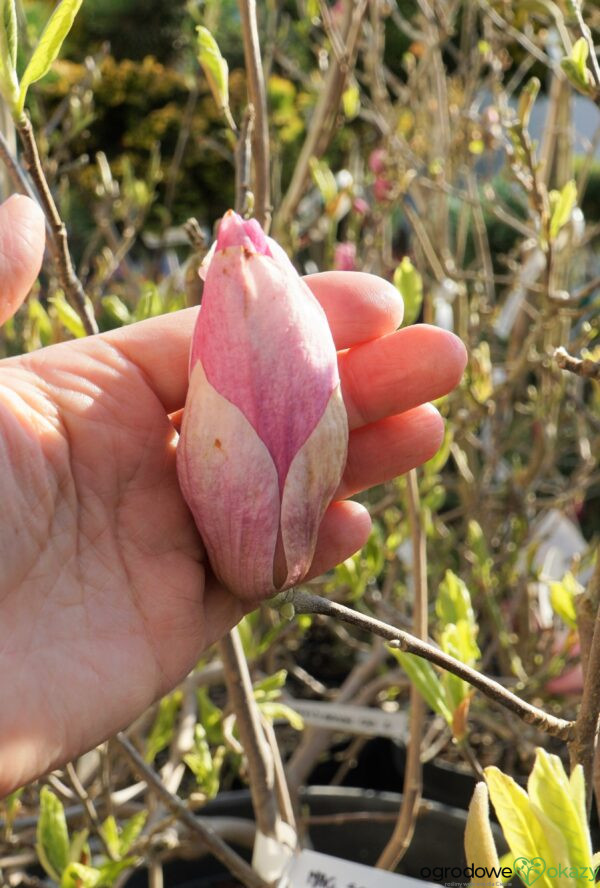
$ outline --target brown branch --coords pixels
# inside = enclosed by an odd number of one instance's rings
[[[403,786],[403,800],[395,828],[376,865],[380,868],[394,871],[408,849],[413,835],[422,794],[422,772],[421,751],[425,718],[425,703],[415,685],[411,683],[409,739]],[[415,601],[413,621],[415,633],[419,639],[426,641],[428,636],[428,601],[426,540],[420,503],[417,472],[415,468],[407,474],[407,487],[408,517],[412,547]]]
[[[555,350],[554,355],[556,362],[559,367],[582,377],[600,381],[600,362],[595,361],[587,358],[577,358],[569,354],[564,347],[561,346]]]
[[[588,651],[581,705],[575,725],[575,733],[570,749],[572,764],[582,764],[585,781],[588,788],[587,799],[590,806],[592,794],[592,781],[594,757],[598,741],[598,722],[600,710],[600,607],[596,607],[596,615],[591,643]],[[599,549],[594,571],[585,594],[590,602],[596,602],[600,591],[600,551]]]
[[[262,729],[259,710],[254,698],[254,694],[246,659],[244,655],[238,630],[236,627],[219,642],[219,649],[225,672],[225,681],[231,706],[236,717],[236,723],[248,765],[250,788],[256,820],[260,831],[266,836],[272,837],[276,835],[276,827],[278,816],[274,784],[274,767],[270,749]]]
[[[246,109],[238,136],[235,152],[235,169],[236,173],[235,188],[235,211],[243,216],[248,206],[248,198],[251,187],[250,169],[252,156],[251,145],[255,117],[253,104],[249,104]]]
[[[234,851],[224,842],[212,827],[196,818],[180,799],[168,791],[152,768],[150,768],[136,749],[123,733],[119,732],[116,736],[115,740],[130,761],[135,771],[165,804],[170,811],[196,835],[200,838],[210,852],[235,876],[248,888],[267,888],[267,883]]]
[[[241,17],[249,100],[254,110],[254,125],[252,131],[252,146],[254,177],[254,191],[255,204],[254,215],[265,230],[269,229],[271,217],[270,188],[270,152],[268,119],[266,103],[266,94],[259,41],[255,0],[237,0]]]
[[[439,649],[407,632],[393,627],[381,621],[319,596],[313,595],[301,589],[294,589],[280,594],[277,604],[292,603],[297,614],[319,614],[342,620],[363,630],[380,636],[399,649],[423,658],[461,678],[493,700],[511,711],[528,724],[534,725],[546,733],[568,741],[573,737],[574,723],[554,716],[523,700],[494,680],[446,654]]]
[[[367,7],[367,0],[346,0],[343,40],[346,49],[343,61],[334,56],[330,64],[326,79],[314,109],[308,131],[297,161],[292,178],[275,218],[275,233],[281,235],[288,226],[303,195],[309,173],[311,157],[320,158],[328,146],[334,130],[341,98],[349,73],[353,66],[362,24],[362,20]]]
[[[56,258],[60,283],[67,297],[78,312],[85,330],[90,335],[98,333],[98,326],[89,302],[74,269],[69,250],[67,233],[65,225],[61,218],[53,198],[43,170],[36,141],[29,118],[24,113],[16,124],[23,148],[25,166],[35,184],[43,210],[50,227],[51,234],[56,246]]]

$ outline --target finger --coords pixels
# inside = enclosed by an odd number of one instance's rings
[[[184,405],[187,390],[189,348],[198,309],[189,309],[142,322],[107,333],[103,337],[143,371],[168,413],[173,413]],[[332,272],[309,276],[306,280],[319,300],[324,304],[338,348],[345,348],[354,341],[364,341],[393,331],[402,317],[402,304],[396,289],[384,280],[369,274]]]
[[[364,506],[353,501],[335,502],[328,509],[321,524],[313,562],[306,579],[310,579],[320,575],[346,559],[360,549],[367,541],[371,528],[371,520],[368,512]]]
[[[15,194],[0,205],[0,325],[10,318],[17,310],[28,294],[40,270],[43,258],[45,239],[45,225],[43,212],[35,202],[26,196]]]
[[[399,415],[388,417],[368,426],[364,426],[352,432],[349,441],[347,463],[341,483],[335,495],[335,499],[342,499],[403,474],[434,456],[442,443],[444,431],[444,423],[437,410],[429,403]]]
[[[439,328],[427,325],[419,325],[403,329],[377,340],[360,345],[340,355],[340,370],[344,400],[348,414],[349,426],[353,429],[402,412],[440,397],[453,389],[461,378],[467,359],[465,347],[459,338]]]
[[[334,271],[308,275],[304,279],[324,309],[333,334],[337,349],[345,349],[357,344],[379,337],[396,330],[402,321],[403,313],[403,303],[398,291],[391,283],[377,276],[361,272],[344,272]]]

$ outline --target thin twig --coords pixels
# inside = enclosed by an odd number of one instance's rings
[[[268,118],[266,104],[266,94],[258,33],[256,6],[255,0],[238,0],[241,17],[249,100],[254,110],[254,125],[252,131],[252,146],[254,177],[253,191],[255,200],[254,215],[265,230],[269,230],[271,217],[270,188],[270,152]]]
[[[238,136],[235,152],[235,169],[236,173],[235,190],[235,208],[236,212],[243,215],[248,205],[248,197],[251,190],[251,180],[250,173],[252,152],[251,145],[255,118],[253,105],[249,104],[246,109]]]
[[[115,739],[124,753],[129,759],[135,771],[159,797],[173,814],[203,841],[209,851],[235,876],[248,888],[267,888],[267,883],[234,851],[225,843],[211,826],[198,820],[179,798],[168,791],[152,768],[150,768],[133,745],[123,733],[119,732]]]
[[[397,822],[392,835],[377,862],[377,867],[394,871],[408,849],[413,835],[422,794],[422,772],[421,751],[425,718],[425,706],[423,698],[414,684],[411,684],[409,738],[403,786],[403,799]],[[415,635],[425,642],[428,636],[428,600],[426,539],[420,502],[417,471],[413,469],[407,475],[407,508],[413,556],[413,580],[415,600],[413,622]]]
[[[235,628],[219,642],[219,649],[225,672],[225,681],[231,705],[236,717],[236,723],[248,764],[249,781],[255,815],[259,829],[265,836],[272,837],[276,835],[276,827],[278,815],[274,784],[274,766],[270,749],[263,732],[260,719],[260,713],[256,704],[246,659],[244,655],[238,630]]]
[[[17,123],[17,129],[22,143],[25,165],[35,184],[41,204],[49,224],[57,249],[56,257],[60,282],[66,296],[72,303],[79,315],[85,330],[90,335],[98,333],[98,326],[89,302],[86,297],[82,285],[75,272],[70,255],[66,227],[59,214],[44,173],[31,123],[27,116],[23,115]]]
[[[341,64],[336,56],[332,59],[326,79],[314,109],[306,137],[295,166],[291,181],[275,218],[276,233],[282,234],[288,226],[303,195],[309,172],[311,158],[322,156],[330,141],[338,114],[340,101],[348,76],[353,66],[359,37],[361,32],[362,20],[367,7],[367,0],[346,0],[346,5],[343,38],[346,49],[345,64]]]
[[[564,347],[561,346],[555,350],[554,355],[556,362],[559,367],[582,377],[600,381],[600,362],[585,358],[577,358],[569,354]]]
[[[571,739],[574,731],[574,723],[556,717],[521,699],[497,682],[445,653],[439,649],[407,632],[393,627],[381,621],[319,596],[311,594],[301,589],[293,589],[279,594],[278,603],[292,603],[297,614],[319,614],[342,620],[363,630],[380,636],[399,649],[423,658],[461,678],[493,700],[511,711],[528,724],[534,725],[544,732],[565,740]]]
[[[101,827],[101,823],[93,802],[82,784],[72,763],[66,764],[66,772],[73,789],[83,805],[90,825],[95,831],[105,853],[110,860],[114,861],[117,859],[106,841]]]

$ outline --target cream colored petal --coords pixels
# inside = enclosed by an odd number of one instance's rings
[[[297,582],[307,573],[313,558],[319,527],[324,514],[340,482],[347,456],[348,429],[347,416],[339,384],[333,392],[322,416],[312,433],[293,459],[285,481],[282,503],[281,531],[288,571],[286,586],[290,586]]]
[[[273,594],[273,562],[279,523],[279,489],[276,469],[267,449],[241,411],[218,393],[207,380],[202,365],[198,360],[192,373],[177,456],[179,478],[184,496],[193,514],[205,544],[213,569],[224,585],[241,598],[255,599]]]

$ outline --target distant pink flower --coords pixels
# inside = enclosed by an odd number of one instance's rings
[[[356,244],[349,242],[336,243],[334,250],[334,269],[342,271],[352,271],[356,270]]]
[[[387,159],[387,153],[384,148],[377,148],[372,150],[368,159],[368,164],[370,171],[378,175],[385,171]]]
[[[360,197],[356,197],[353,201],[353,210],[358,214],[362,216],[367,215],[370,211],[369,205],[365,199]]]
[[[324,311],[279,245],[265,234],[255,220],[245,221],[230,210],[221,221],[216,244],[208,265],[202,303],[191,346],[190,381],[177,456],[180,483],[203,540],[214,572],[227,588],[245,600],[254,601],[296,584],[306,575],[313,558],[319,525],[341,479],[346,457],[348,431],[346,413],[341,394],[335,346]]]

